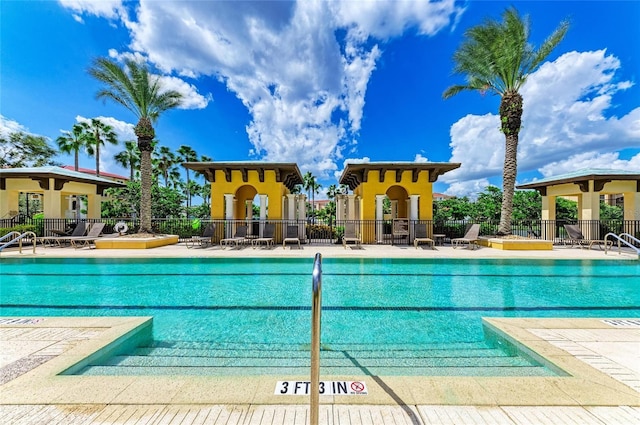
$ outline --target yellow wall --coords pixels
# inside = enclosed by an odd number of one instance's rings
[[[215,182],[211,182],[211,217],[214,219],[224,219],[225,201],[224,194],[233,194],[236,199],[236,207],[234,213],[234,218],[245,219],[245,201],[248,199],[253,199],[256,194],[266,194],[268,198],[268,217],[271,219],[281,219],[283,216],[282,205],[282,197],[290,191],[281,183],[276,181],[276,174],[274,170],[264,170],[264,182],[260,182],[258,172],[250,169],[247,173],[247,182],[243,181],[241,170],[233,170],[231,173],[231,182],[227,182],[225,174],[223,170],[215,170]]]
[[[399,217],[401,211],[406,215],[406,199],[411,195],[420,195],[419,202],[419,220],[429,220],[433,218],[433,203],[432,184],[428,180],[428,171],[420,171],[417,182],[412,182],[412,172],[408,170],[403,172],[401,178],[401,182],[396,182],[396,170],[386,170],[382,184],[379,180],[379,170],[371,170],[368,174],[368,182],[363,182],[354,190],[354,194],[361,197],[361,220],[375,220],[376,207],[375,203],[376,195],[388,195],[391,200],[392,196],[399,196],[402,191],[394,187],[399,186],[406,190],[407,198],[403,199],[398,199],[398,211]]]

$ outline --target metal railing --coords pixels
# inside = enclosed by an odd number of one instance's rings
[[[25,238],[30,238],[32,243],[33,251],[34,255],[36,252],[36,245],[37,237],[35,233],[31,231],[28,231],[21,234],[17,232],[11,232],[4,236],[1,240],[7,239],[11,235],[18,234],[18,236],[0,246],[0,252],[5,248],[14,244],[18,241],[19,247],[19,253],[22,253],[22,243]]]
[[[316,253],[314,262],[312,278],[312,296],[311,349],[311,360],[310,383],[311,387],[310,398],[310,425],[317,425],[319,417],[319,391],[320,383],[319,379],[320,357],[321,324],[322,296],[322,257],[320,253]]]
[[[604,237],[605,243],[605,255],[608,251],[608,246],[607,241],[610,236],[613,239],[617,240],[618,244],[618,253],[621,254],[621,243],[626,245],[637,253],[640,260],[640,248],[632,244],[628,241],[623,238],[625,237],[633,241],[636,245],[640,246],[640,239],[636,238],[628,233],[623,233],[619,235],[613,233],[609,233]]]
[[[407,245],[412,243],[412,236],[417,226],[426,226],[429,238],[433,234],[444,234],[446,240],[463,236],[468,225],[472,223],[481,224],[480,236],[497,234],[498,220],[408,220],[409,228],[409,235],[396,235],[393,230],[393,220],[316,220],[249,219],[235,219],[231,220],[219,219],[152,218],[152,230],[157,233],[178,235],[181,242],[200,235],[209,224],[215,224],[217,228],[212,243],[217,244],[239,225],[249,225],[249,235],[260,235],[266,223],[275,224],[275,243],[281,242],[288,226],[298,226],[299,238],[303,244],[340,244],[346,226],[352,224],[356,226],[364,244]],[[640,220],[513,220],[512,225],[512,235],[536,239],[550,240],[555,244],[562,244],[568,237],[563,224],[577,224],[588,238],[602,240],[607,233],[627,233],[640,239]],[[19,223],[10,222],[0,219],[0,229],[24,231],[32,230],[39,236],[51,236],[55,231],[70,230],[79,222],[93,223],[102,222],[106,224],[103,233],[114,233],[113,228],[120,221],[127,223],[130,233],[137,233],[140,220],[132,218],[110,218],[77,220],[73,219],[36,219],[22,218]],[[29,226],[27,229],[10,229],[16,225]]]

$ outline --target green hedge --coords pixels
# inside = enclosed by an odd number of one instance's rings
[[[21,234],[28,231],[35,232],[36,232],[36,226],[32,225],[28,225],[24,224],[25,225],[16,225],[12,227],[6,228],[0,228],[0,237],[4,236],[13,231],[19,232]]]

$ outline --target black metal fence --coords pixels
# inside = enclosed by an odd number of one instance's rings
[[[183,241],[194,236],[200,236],[208,224],[214,224],[216,229],[214,241],[233,236],[239,226],[247,225],[247,235],[255,237],[262,236],[265,223],[275,223],[274,241],[280,242],[290,229],[295,227],[295,233],[302,243],[315,244],[339,244],[348,224],[351,229],[355,228],[363,243],[395,245],[409,244],[418,226],[426,226],[427,236],[437,235],[445,241],[453,238],[462,237],[470,224],[475,223],[481,224],[480,236],[496,235],[499,225],[499,221],[479,221],[457,220],[442,221],[422,220],[381,220],[326,221],[315,219],[309,219],[305,221],[287,220],[213,220],[191,219],[163,219],[157,218],[152,220],[152,229],[157,234],[176,234]],[[525,220],[512,222],[512,234],[522,237],[551,240],[558,245],[568,238],[563,224],[577,224],[589,239],[603,239],[609,231],[616,234],[627,233],[640,240],[640,220],[586,220],[572,221],[550,220]],[[15,228],[33,231],[39,236],[55,235],[51,230],[71,232],[77,223],[76,219],[33,219],[22,217],[18,219],[0,219],[0,236]],[[137,233],[140,220],[128,218],[83,219],[87,223],[102,222],[106,224],[103,233],[116,233],[114,228],[117,223],[125,223],[128,228],[127,233]]]

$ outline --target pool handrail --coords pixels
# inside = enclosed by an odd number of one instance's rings
[[[17,234],[18,236],[0,246],[0,252],[5,248],[15,243],[15,242],[19,242],[19,252],[22,253],[22,240],[28,237],[31,238],[33,247],[33,253],[36,254],[36,245],[37,237],[35,233],[31,231],[28,231],[21,234],[15,231],[13,231],[0,238],[0,241],[10,237],[9,235]]]
[[[317,425],[319,417],[319,391],[320,345],[321,330],[322,290],[322,255],[316,252],[314,263],[312,277],[312,300],[311,359],[310,383],[311,387],[310,398],[310,425]]]
[[[640,249],[629,242],[622,237],[626,237],[638,244],[640,244],[640,240],[633,236],[628,233],[622,233],[619,235],[611,232],[606,234],[604,239],[605,241],[605,255],[607,252],[607,238],[610,236],[618,242],[618,252],[620,255],[621,249],[621,242],[623,243],[635,251],[640,259]]]

